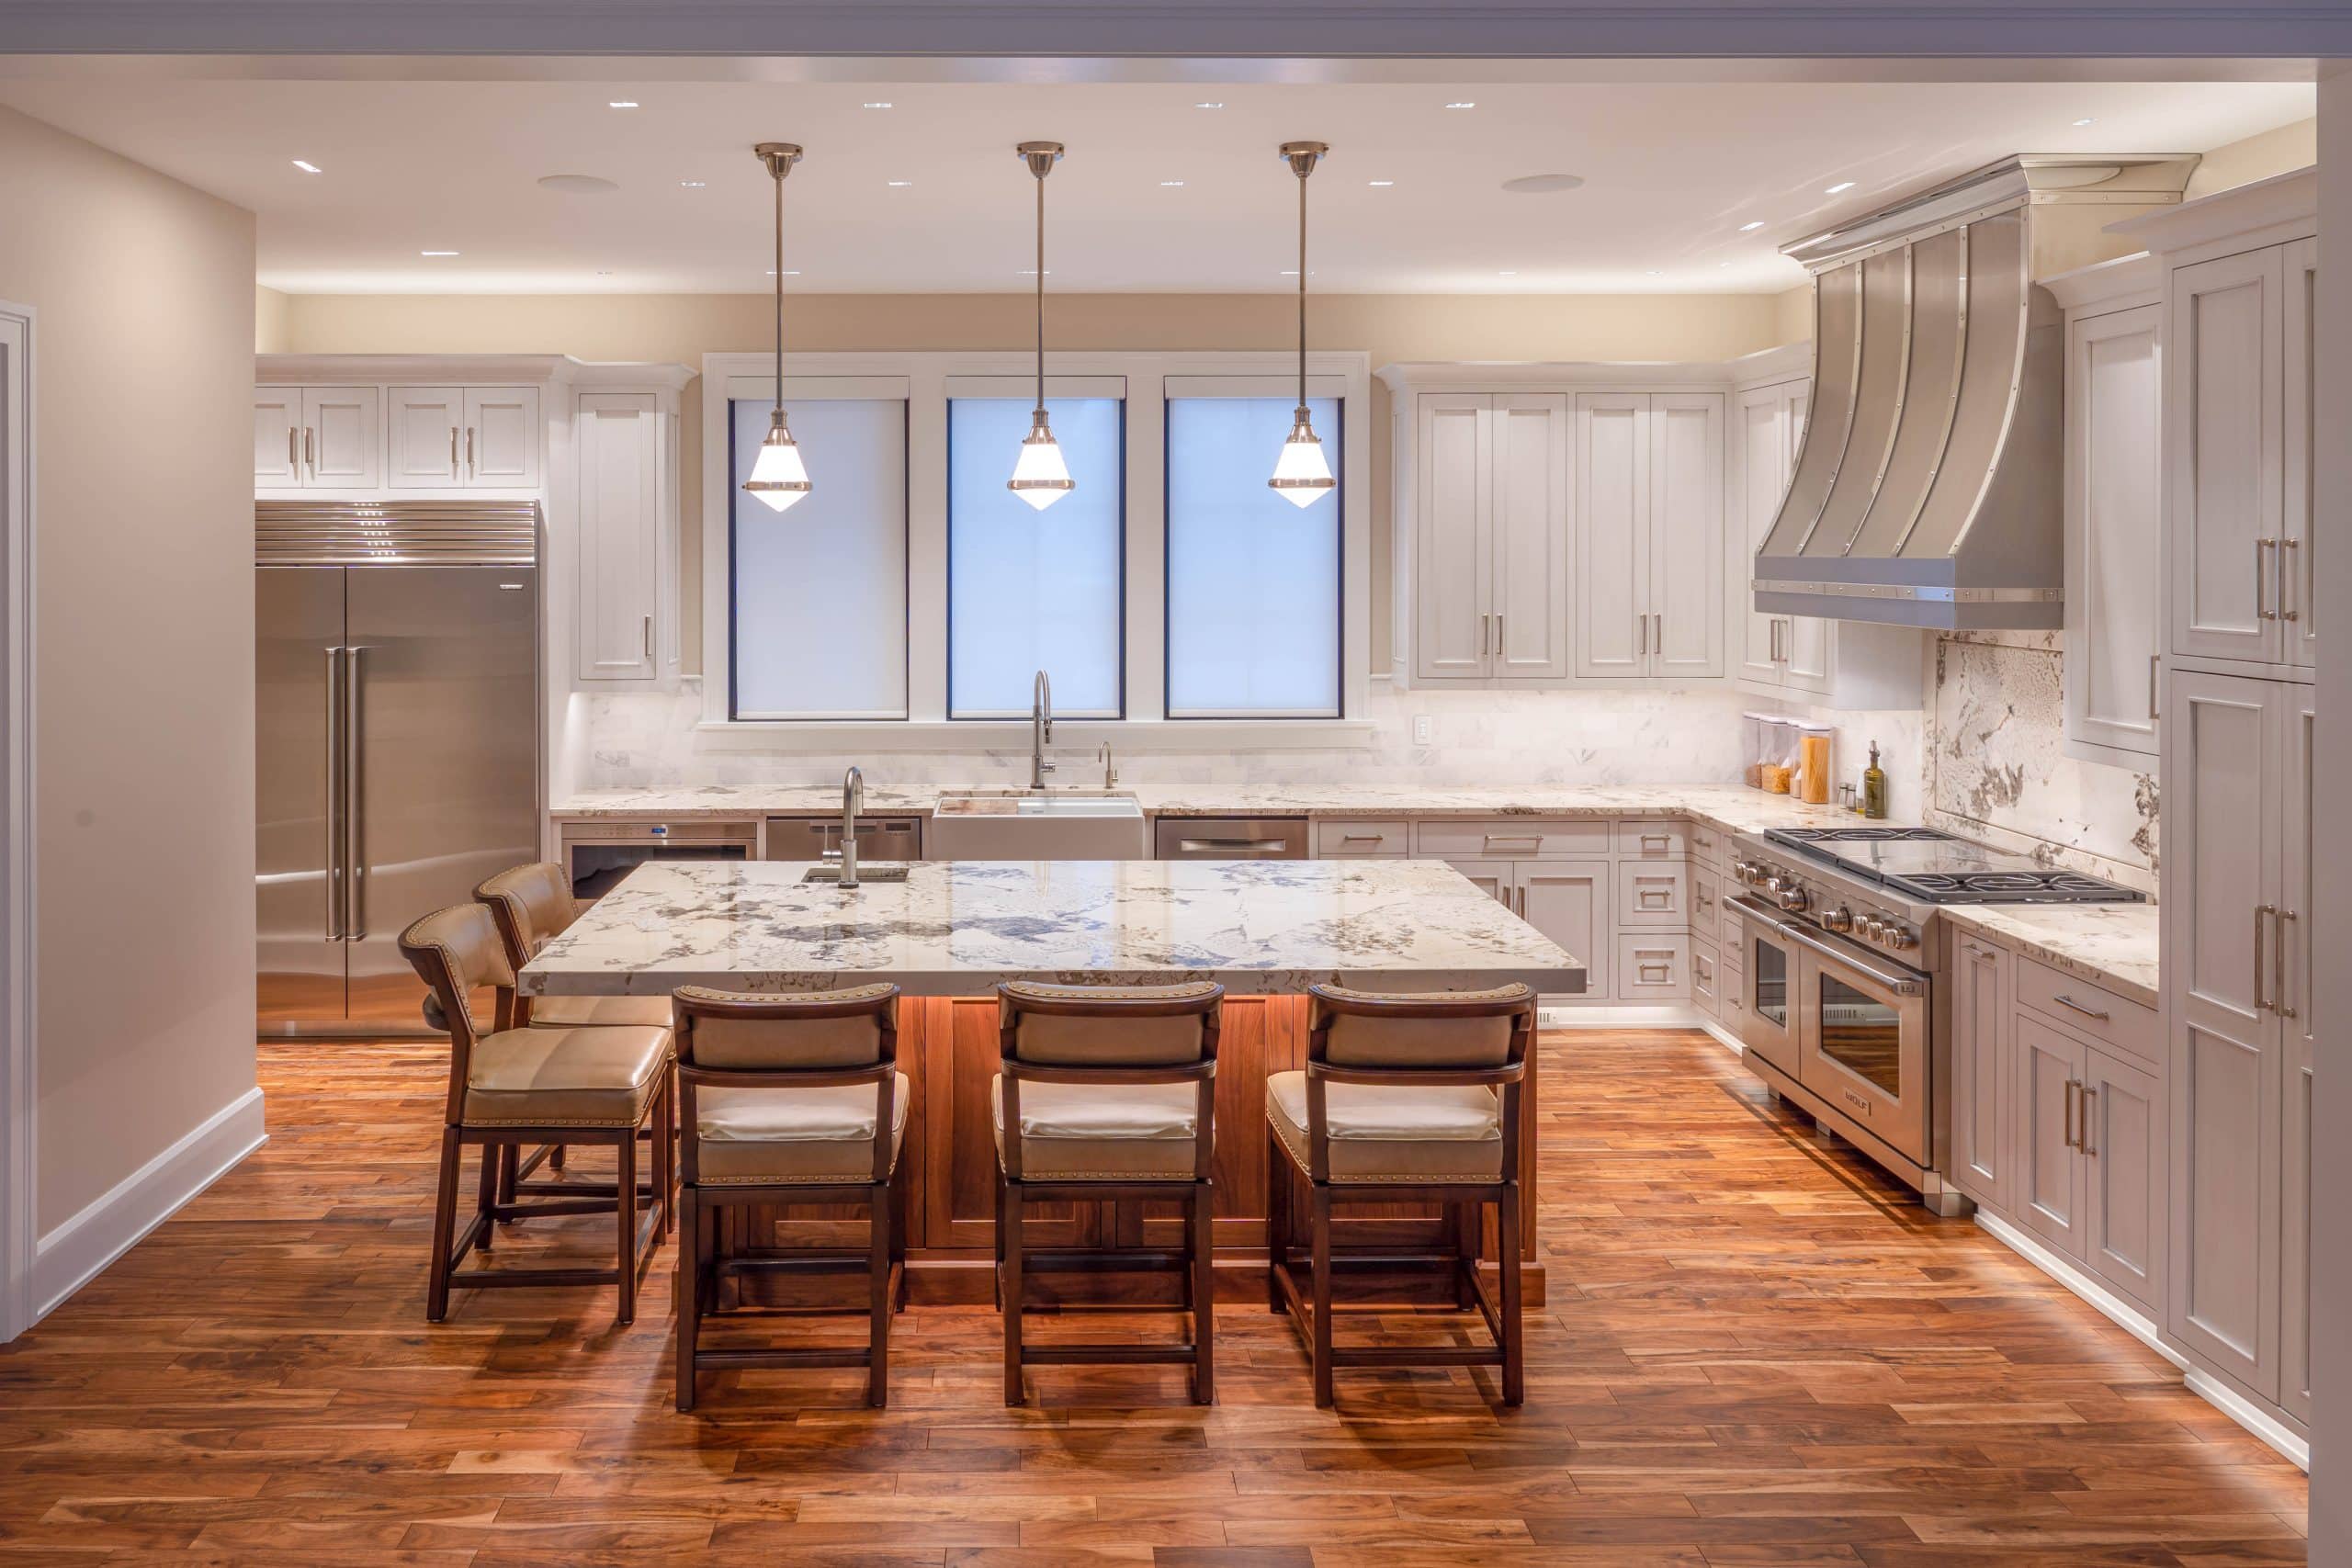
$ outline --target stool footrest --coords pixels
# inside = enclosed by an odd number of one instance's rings
[[[1192,1364],[1196,1359],[1195,1348],[1190,1343],[1176,1345],[1089,1344],[1023,1345],[1021,1360],[1029,1365],[1155,1364]]]

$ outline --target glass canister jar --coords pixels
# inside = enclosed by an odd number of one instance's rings
[[[1743,737],[1742,740],[1743,781],[1748,787],[1762,789],[1766,787],[1765,770],[1773,758],[1772,737],[1779,721],[1776,716],[1749,710],[1743,715]]]
[[[1798,726],[1794,720],[1771,716],[1768,720],[1766,742],[1766,759],[1762,770],[1762,787],[1769,793],[1785,795],[1792,792],[1800,761],[1798,747]]]
[[[1825,724],[1799,723],[1793,726],[1797,737],[1798,772],[1791,791],[1808,804],[1827,805],[1832,794],[1832,744],[1835,728]]]

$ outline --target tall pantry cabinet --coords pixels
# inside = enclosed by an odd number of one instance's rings
[[[2191,1378],[2235,1393],[2294,1435],[2304,1433],[2310,1412],[2308,1262],[2313,953],[2328,951],[2312,919],[2312,647],[2326,611],[2312,595],[2312,290],[2317,261],[2315,172],[2306,169],[2114,226],[2143,241],[2162,264],[2164,610],[2162,969],[2172,1142],[2166,1336],[2192,1360]]]

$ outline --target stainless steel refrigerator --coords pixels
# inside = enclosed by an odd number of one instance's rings
[[[256,604],[258,1026],[265,1036],[424,1034],[424,987],[399,953],[397,936],[412,919],[444,905],[467,901],[475,884],[502,868],[541,858],[537,504],[429,501],[377,502],[257,502]]]

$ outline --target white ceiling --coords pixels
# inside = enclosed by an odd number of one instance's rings
[[[1324,292],[1752,292],[1792,288],[1804,276],[1776,245],[2012,152],[2199,152],[2312,115],[2315,89],[2301,83],[1847,83],[1110,84],[60,79],[0,82],[0,100],[257,212],[262,282],[297,292],[758,292],[768,288],[770,191],[750,143],[790,139],[808,150],[786,187],[788,286],[805,292],[1012,291],[1029,288],[1033,191],[1013,143],[1055,138],[1070,152],[1047,186],[1049,288],[1069,291],[1272,291],[1293,287],[1295,184],[1274,151],[1287,138],[1323,139],[1334,151],[1312,182],[1312,287]],[[1541,196],[1504,193],[1504,179],[1555,172],[1583,176],[1581,189]],[[615,180],[610,195],[555,194],[536,183],[557,173]]]

